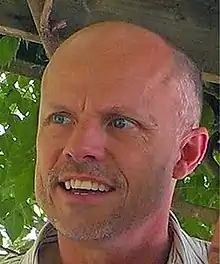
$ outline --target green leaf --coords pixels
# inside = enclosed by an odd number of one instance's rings
[[[17,80],[18,80],[19,85],[20,89],[26,89],[29,85],[30,79],[24,76],[18,76]]]
[[[3,243],[3,237],[0,231],[0,245],[4,244]]]
[[[15,199],[23,203],[24,202],[32,195],[34,188],[34,166],[30,166],[32,165],[32,162],[28,161],[28,159],[27,158],[26,168],[27,169],[23,170],[22,174],[18,175],[15,179],[15,187],[16,185],[15,192]],[[24,164],[23,167],[25,166]]]
[[[204,101],[203,106],[201,121],[200,122],[201,126],[205,126],[204,127],[208,128],[208,129],[212,134],[213,130],[212,132],[213,129],[214,121],[215,116],[213,111],[208,102]]]
[[[15,83],[17,82],[18,78],[18,76],[16,74],[8,73],[7,72],[6,77],[5,81],[4,81],[6,85],[10,88],[13,88]]]
[[[4,220],[5,216],[6,218],[7,213],[9,213],[12,209],[13,208],[15,207],[16,203],[15,204],[15,199],[11,198],[8,199],[3,201],[1,201],[0,212],[0,218]]]
[[[187,233],[194,237],[198,237],[205,240],[210,240],[212,233],[211,234],[212,228],[212,227],[203,223],[200,221],[190,218],[181,217],[180,219],[181,225]]]
[[[215,152],[214,155],[214,157],[218,164],[220,165],[220,153],[219,152]]]
[[[29,227],[32,227],[33,225],[34,217],[33,219],[34,214],[34,210],[31,205],[26,202],[26,203],[23,204],[22,207],[24,217],[25,225]],[[31,197],[33,194],[32,192]]]
[[[24,227],[24,220],[23,216],[19,210],[19,209],[15,210],[12,210],[9,214],[5,220],[5,226],[8,234],[12,242],[14,242],[21,234]]]
[[[16,57],[17,52],[19,48],[20,43],[20,39],[11,37],[10,36],[6,36],[0,39],[0,68],[2,65],[2,67],[10,64],[12,60]]]

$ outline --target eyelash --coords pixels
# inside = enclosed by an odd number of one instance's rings
[[[122,116],[116,116],[118,117],[109,118],[108,122],[106,123],[109,125],[112,127],[113,127],[113,123],[116,121],[124,121],[131,125],[131,127],[126,128],[128,129],[138,124],[135,123],[137,122],[135,122],[129,118]],[[122,128],[121,129],[125,128],[124,127]],[[119,129],[121,128],[118,128],[118,130]],[[116,127],[113,128],[116,128],[117,129]]]
[[[58,116],[59,115],[61,117],[70,119],[70,122],[68,123],[71,123],[71,118],[70,114],[69,114],[65,112],[58,112],[51,114],[48,119],[49,123],[56,124],[60,124],[58,123],[57,123],[52,119]],[[62,123],[59,125],[64,125],[66,124],[62,124]]]
[[[60,125],[68,125],[70,123],[72,119],[70,114],[65,112],[58,112],[51,114],[49,117],[49,123]],[[134,127],[132,126],[137,126],[138,124],[137,122],[127,117],[122,116],[118,115],[119,116],[113,116],[109,117],[103,122],[107,124],[107,126],[108,126],[112,127],[116,129],[122,129],[125,127],[117,128],[116,126],[115,128],[113,123],[118,120],[131,125],[131,127],[126,128],[128,129]],[[67,118],[70,119],[70,122],[69,122],[66,124],[57,122],[53,121],[54,116],[55,117],[59,115],[63,117],[63,118]]]

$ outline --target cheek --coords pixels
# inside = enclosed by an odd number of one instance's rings
[[[138,167],[139,168],[140,168],[144,165],[146,165],[149,159],[149,155],[152,151],[153,153],[152,139],[149,137],[144,137],[141,135],[137,135],[133,134],[135,135],[129,135],[121,136],[121,138],[117,140],[111,138],[108,142],[107,148],[112,155],[114,156],[116,161],[117,161],[120,168],[124,171],[124,170],[129,171],[136,171]]]
[[[170,151],[163,148],[164,140],[156,135],[152,136],[152,135],[147,136],[139,135],[134,137],[125,138],[120,141],[112,141],[109,145],[109,149],[113,156],[117,165],[123,173],[129,189],[134,189],[138,190],[139,187],[141,190],[144,184],[147,188],[145,189],[157,187],[158,180],[162,184],[163,180],[161,178],[163,174],[168,174],[169,166],[171,165],[170,160]],[[165,186],[168,182],[164,182]]]
[[[110,139],[108,142],[107,148],[110,154],[114,160],[114,162],[123,174],[125,180],[127,184],[127,191],[128,193],[130,188],[134,188],[134,186],[141,186],[146,179],[145,175],[149,168],[148,164],[152,164],[150,153],[152,152],[152,148],[149,142],[146,144],[142,137],[138,136],[126,137],[126,136],[118,140],[114,140]]]
[[[124,133],[122,132],[117,135],[111,136],[108,137],[107,145],[107,149],[116,156],[120,159],[130,160],[135,162],[139,160],[142,155],[143,155],[150,150],[151,146],[151,137],[153,136],[146,136],[144,137],[140,132],[136,132]]]
[[[51,129],[41,129],[38,134],[37,141],[37,160],[38,166],[40,171],[43,175],[48,173],[49,170],[53,168],[53,167],[61,156],[63,151],[63,147],[65,143],[64,141],[65,137],[63,137],[56,135],[49,130]]]

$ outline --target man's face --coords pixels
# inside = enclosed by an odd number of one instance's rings
[[[169,87],[170,81],[166,78],[168,65],[164,61],[166,57],[148,56],[148,61],[134,48],[127,51],[123,46],[110,49],[104,48],[106,43],[90,49],[85,45],[77,49],[80,45],[76,43],[71,48],[67,46],[55,56],[45,75],[42,85],[42,94],[37,145],[36,188],[37,199],[51,221],[59,231],[75,240],[86,240],[110,238],[123,233],[129,229],[140,226],[145,222],[163,210],[168,211],[171,194],[172,174],[176,159],[176,152],[175,122],[174,113],[176,105],[175,99],[175,91]],[[63,182],[68,179],[90,180],[98,184],[103,183],[111,191],[65,191]]]

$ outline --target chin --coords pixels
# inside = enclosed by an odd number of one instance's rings
[[[94,223],[88,223],[88,221],[84,222],[79,222],[74,224],[66,221],[64,222],[62,219],[62,222],[57,220],[57,219],[52,218],[48,218],[51,223],[56,229],[57,230],[59,235],[68,239],[72,240],[73,242],[88,243],[92,243],[91,246],[96,244],[96,245],[100,243],[103,244],[103,243],[111,240],[117,234],[118,236],[119,230],[115,230],[114,229],[110,223],[111,222],[103,221],[102,223],[98,222]]]

